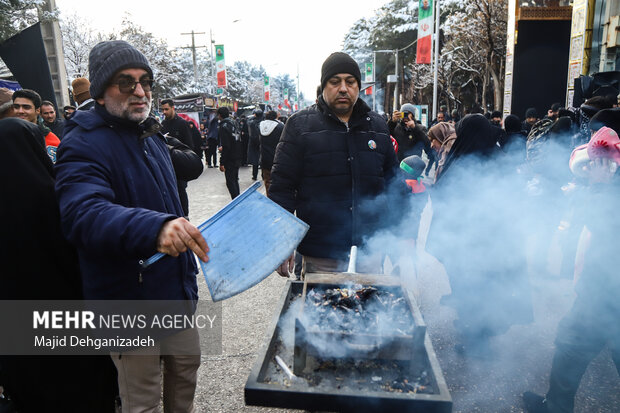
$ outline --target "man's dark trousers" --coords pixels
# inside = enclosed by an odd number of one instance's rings
[[[236,160],[234,161],[228,162],[224,165],[225,169],[225,173],[226,185],[231,196],[232,200],[240,194],[239,177],[239,169],[241,165],[241,160]]]

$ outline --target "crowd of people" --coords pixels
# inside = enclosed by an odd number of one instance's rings
[[[239,169],[249,165],[253,181],[260,171],[268,197],[309,224],[309,231],[294,253],[276,271],[281,275],[303,277],[307,272],[346,271],[351,247],[373,245],[358,262],[358,272],[384,273],[386,256],[394,263],[414,250],[422,212],[430,197],[434,214],[425,248],[445,266],[452,292],[441,301],[457,310],[458,353],[473,358],[489,355],[489,340],[506,332],[509,326],[533,321],[529,279],[531,272],[546,273],[544,264],[553,231],[567,214],[573,217],[571,235],[563,246],[566,276],[577,275],[577,299],[558,331],[548,394],[525,393],[523,402],[529,412],[571,412],[580,379],[591,360],[610,342],[616,367],[620,369],[620,351],[618,254],[614,254],[620,232],[613,217],[618,205],[620,150],[620,111],[616,97],[594,96],[576,109],[554,104],[542,120],[532,107],[523,118],[475,109],[463,114],[443,106],[427,129],[419,121],[414,104],[404,104],[385,119],[360,99],[361,77],[359,66],[347,53],[332,53],[323,64],[316,104],[285,119],[272,110],[255,109],[251,116],[235,117],[227,107],[219,107],[198,123],[177,113],[173,98],[160,101],[163,120],[152,116],[153,70],[144,55],[125,41],[103,41],[91,50],[89,79],[80,78],[71,83],[77,106],[65,106],[61,119],[54,105],[32,90],[0,91],[0,132],[3,175],[20,177],[15,183],[2,185],[9,203],[2,203],[2,212],[14,227],[2,240],[2,299],[184,300],[194,304],[180,313],[192,314],[197,298],[197,266],[193,254],[206,263],[210,249],[199,230],[190,222],[187,183],[201,175],[205,166],[222,170],[232,200],[240,194]],[[161,355],[146,354],[139,348],[105,357],[29,360],[23,357],[0,356],[0,380],[22,413],[47,411],[70,394],[73,407],[64,412],[110,412],[119,401],[124,412],[157,412],[162,392],[160,377],[163,363],[164,411],[192,412],[200,355],[197,330],[188,329],[157,337]],[[43,392],[41,379],[56,375],[60,365],[66,378],[63,391]],[[23,251],[45,251],[44,267],[19,265],[28,258]],[[140,269],[139,260],[158,252],[177,258],[160,260],[146,270]],[[525,246],[531,241],[538,245],[533,267],[528,263]],[[377,242],[374,236],[391,233],[392,242]],[[587,247],[578,248],[578,239],[585,227]],[[81,381],[89,367],[102,373]],[[183,348],[183,355],[170,354],[171,348]],[[408,240],[404,250],[398,239]]]

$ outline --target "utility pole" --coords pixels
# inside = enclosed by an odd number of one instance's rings
[[[205,32],[197,32],[197,33],[192,30],[191,33],[180,33],[183,35],[191,35],[192,39],[192,44],[191,46],[183,47],[181,48],[188,48],[192,49],[193,64],[194,76],[194,81],[197,85],[198,81],[198,72],[197,67],[196,52],[196,48],[206,48],[206,46],[196,46],[195,43],[195,35],[198,34],[205,34]]]
[[[439,55],[439,51],[440,15],[440,11],[439,0],[435,0],[436,4],[436,10],[435,39],[434,63],[434,75],[433,98],[433,103],[432,120],[437,118],[438,92],[438,77]]]
[[[398,85],[399,81],[398,68],[398,49],[394,49],[395,59],[395,77],[394,100],[394,111],[395,109],[396,111],[399,106],[398,99]]]
[[[215,66],[214,45],[215,41],[213,39],[212,29],[210,29],[210,44],[211,66],[211,76],[213,80],[214,84],[213,85],[213,94],[215,94],[217,89],[217,81],[215,77]]]
[[[372,96],[373,102],[372,110],[376,112],[376,87],[377,83],[376,78],[376,51],[373,51],[373,84],[372,88],[373,88],[372,92]]]

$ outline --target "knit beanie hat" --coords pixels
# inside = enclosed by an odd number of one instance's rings
[[[525,114],[525,118],[538,118],[538,113],[536,109],[532,107],[527,109]]]
[[[620,140],[617,134],[613,129],[606,127],[602,127],[591,138],[587,145],[587,152],[590,159],[603,158],[611,159],[619,165],[620,165]]]
[[[426,166],[425,162],[417,155],[413,155],[405,158],[401,161],[400,165],[400,169],[404,171],[414,179],[418,179],[422,174]]]
[[[81,77],[77,78],[72,81],[72,85],[73,95],[76,96],[89,92],[90,84],[89,80],[85,78]]]
[[[89,55],[89,66],[90,92],[92,98],[96,99],[102,96],[112,76],[120,70],[128,68],[141,68],[147,71],[152,78],[153,72],[145,56],[131,45],[125,41],[121,40],[114,40],[101,42],[94,46]]]
[[[516,115],[511,115],[507,116],[504,120],[504,127],[507,133],[515,133],[521,131],[521,123],[519,119]]]
[[[357,81],[360,89],[361,89],[361,72],[358,65],[353,58],[351,58],[348,54],[341,52],[334,52],[323,63],[321,71],[321,88],[323,89],[328,80],[333,76],[339,73],[347,73],[353,75]]]

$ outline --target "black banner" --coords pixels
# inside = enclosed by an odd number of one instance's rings
[[[31,89],[37,92],[43,100],[48,100],[53,102],[57,107],[51,74],[42,37],[40,23],[36,23],[0,44],[0,56],[15,77],[23,89]]]
[[[203,101],[202,97],[195,97],[197,98],[181,99],[173,99],[176,111],[184,113],[185,112],[202,112],[204,108]]]

